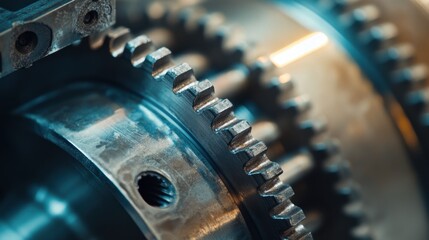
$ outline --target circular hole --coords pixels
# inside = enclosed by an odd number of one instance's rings
[[[15,45],[16,50],[21,53],[24,54],[28,54],[32,52],[36,47],[38,43],[38,38],[36,34],[34,32],[30,31],[26,31],[22,33],[21,33],[16,40]]]
[[[89,11],[84,17],[83,22],[86,25],[91,25],[95,24],[98,20],[98,12],[94,10]]]
[[[168,179],[161,175],[155,172],[143,172],[139,177],[137,181],[138,189],[141,196],[146,203],[154,207],[158,207],[162,208],[166,207],[170,205],[175,201],[176,195],[176,191],[172,183]]]

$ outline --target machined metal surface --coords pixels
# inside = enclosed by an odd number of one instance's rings
[[[18,69],[31,66],[32,63],[47,55],[51,54],[91,34],[104,30],[113,24],[115,20],[115,12],[116,8],[114,0],[102,0],[98,1],[86,0],[46,0],[24,1],[18,4],[8,0],[4,2],[0,3],[0,77],[4,76]]]
[[[157,107],[148,100],[140,100],[136,97],[117,90],[104,87],[81,86],[57,93],[48,102],[53,104],[49,107],[31,106],[22,113],[33,121],[41,136],[44,136],[74,155],[107,185],[111,185],[113,192],[134,219],[146,238],[153,239],[190,238],[194,239],[231,237],[249,239],[250,235],[243,218],[234,201],[220,179],[214,174],[214,170],[206,167],[204,154],[193,149],[177,126],[165,124],[165,116],[159,115]],[[175,189],[175,194],[162,193],[159,185],[138,185],[139,177],[148,172],[158,173],[168,179]],[[151,186],[158,190],[148,197],[160,201],[164,198],[170,203],[164,206],[150,205],[139,193],[139,187],[144,191],[150,191]],[[64,95],[63,99],[57,98]]]
[[[8,184],[0,184],[0,220],[0,237],[47,237],[52,230],[54,239],[68,235],[80,238],[109,236],[96,225],[122,223],[131,239],[138,235],[151,239],[224,239],[228,238],[309,240],[313,236],[317,239],[427,239],[429,185],[427,179],[428,92],[426,86],[428,53],[424,40],[428,32],[412,26],[422,25],[429,19],[425,0],[402,1],[368,0],[339,1],[335,0],[253,1],[155,1],[117,0],[118,22],[127,26],[97,32],[73,29],[80,37],[91,34],[89,41],[39,61],[37,66],[2,78],[0,106],[8,113],[25,103],[17,112],[19,122],[3,119],[11,129],[5,129],[5,148],[7,168],[15,169],[33,157],[38,160],[42,154],[15,153],[18,139],[25,139],[20,131],[14,136],[13,129],[26,126],[70,154],[72,158],[54,154],[43,162],[22,167],[26,177],[19,178],[6,169],[2,175],[3,182],[18,182],[20,187],[15,189]],[[34,32],[46,37],[53,31],[44,24],[12,25],[19,34],[11,35],[9,46],[28,58],[8,58],[24,67],[41,57],[51,43],[47,40],[34,45]],[[52,159],[63,158],[76,163],[89,183],[79,195],[64,193],[83,182]],[[85,27],[97,9],[84,7],[83,20],[76,23],[75,28]],[[97,206],[78,206],[83,200],[108,198]],[[97,210],[112,205],[112,218],[104,218]],[[50,219],[23,231],[36,218]],[[59,13],[58,8],[39,18],[52,22],[48,15]],[[23,213],[34,211],[33,216],[21,221]],[[67,184],[62,190],[55,181],[56,177]],[[110,191],[91,192],[91,185]],[[24,85],[31,86],[17,95],[13,95]],[[88,1],[85,6],[96,6],[100,1]],[[66,66],[71,64],[79,70],[72,72]],[[33,84],[35,75],[44,81]],[[37,143],[30,152],[40,149]],[[106,16],[114,16],[115,9]]]

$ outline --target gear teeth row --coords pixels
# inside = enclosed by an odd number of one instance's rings
[[[134,67],[142,68],[149,72],[155,80],[160,81],[164,79],[171,83],[172,91],[176,94],[185,94],[193,97],[191,103],[196,113],[203,113],[211,116],[211,123],[210,128],[217,134],[221,134],[233,154],[244,154],[248,160],[243,169],[248,176],[262,176],[266,182],[259,186],[258,192],[261,197],[274,199],[278,204],[269,213],[273,219],[284,221],[291,227],[283,232],[285,239],[312,239],[311,235],[300,223],[305,217],[303,211],[291,202],[290,198],[294,193],[290,186],[280,181],[278,177],[282,172],[279,165],[269,160],[265,153],[267,149],[264,143],[253,138],[251,134],[251,128],[250,124],[235,117],[232,110],[233,106],[230,101],[216,97],[211,82],[207,80],[199,81],[194,77],[191,67],[185,63],[177,65],[173,63],[170,50],[163,48],[152,51],[151,42],[146,36],[129,37],[125,38],[123,34],[113,34],[109,30],[104,36],[104,45],[111,46],[109,50],[113,57],[122,56],[130,61]],[[124,29],[120,28],[120,33],[126,33]],[[110,30],[115,33],[119,30]]]
[[[244,56],[247,44],[245,44],[244,38],[238,28],[231,26],[226,27],[224,24],[225,20],[224,16],[220,13],[206,13],[206,11],[200,8],[192,7],[194,8],[182,8],[172,5],[170,6],[164,6],[165,11],[164,15],[166,24],[173,29],[180,27],[190,34],[201,34],[206,41],[214,42],[223,52],[237,56],[238,60]],[[148,15],[151,13],[145,13]]]
[[[368,48],[369,52],[374,53],[374,60],[385,70],[385,78],[390,80],[386,83],[391,86],[398,101],[404,109],[420,138],[425,144],[429,144],[428,134],[424,130],[428,130],[429,122],[424,120],[429,110],[429,102],[420,98],[417,104],[421,107],[415,108],[416,93],[425,91],[429,71],[427,66],[415,60],[415,48],[409,43],[401,41],[399,35],[397,27],[392,23],[383,20],[377,7],[373,5],[368,5],[361,0],[331,0],[333,6],[330,10],[339,16],[338,23],[344,23],[341,17],[345,15],[354,20],[350,22],[359,23],[358,34],[361,39],[361,43]],[[419,129],[423,129],[423,134],[419,134]],[[343,24],[346,29],[351,25]]]
[[[248,123],[237,119],[232,113],[232,106],[230,102],[220,104],[216,98],[207,98],[203,105],[205,108],[216,103],[216,108],[221,109],[224,115],[213,122],[212,127],[216,132],[222,133],[226,141],[230,142],[231,151],[237,154],[246,153],[250,159],[244,166],[245,172],[249,175],[262,175],[266,180],[273,179],[259,188],[259,193],[267,197],[275,193],[285,197],[280,201],[285,201],[293,195],[292,188],[284,184],[278,185],[278,177],[282,172],[278,164],[270,161],[265,154],[266,146],[260,147],[261,143],[249,137],[251,127]],[[234,51],[242,55],[240,61],[248,61],[245,56],[246,44],[236,39],[238,34],[233,27],[224,27],[225,20],[224,16],[218,13],[209,13],[199,8],[189,9],[182,9],[168,6],[165,15],[166,21],[168,26],[182,29],[192,36],[198,35],[203,37],[204,41],[215,44],[223,51],[225,56]],[[261,83],[262,87],[270,92],[274,91],[275,101],[283,114],[293,119],[307,112],[311,107],[310,99],[305,95],[296,96],[279,102],[279,97],[292,89],[293,85],[292,77],[287,74],[281,76],[273,75],[274,67],[269,61],[259,60],[254,61],[250,60],[245,67],[247,71],[246,81],[249,83],[255,80]],[[368,5],[356,11],[345,20],[353,27],[361,27],[371,20],[378,18],[379,13],[374,6]],[[309,139],[322,133],[326,128],[326,121],[322,120],[309,120],[299,123],[297,127],[300,134],[304,134],[304,138]],[[338,154],[338,146],[332,147],[327,144],[323,146],[319,145],[318,151],[313,151],[315,161],[323,162]],[[195,86],[192,70],[189,66],[187,72],[174,89],[175,93]],[[342,174],[340,163],[336,162],[323,170],[332,175],[336,175],[337,181],[350,179],[350,175]],[[307,239],[308,235],[298,231],[294,234],[292,230],[288,239]],[[337,1],[345,7],[353,2],[352,1]],[[242,149],[257,149],[258,151],[250,154]],[[289,205],[282,205],[281,207],[295,209]],[[299,208],[296,217],[303,213]],[[368,41],[375,41],[370,38],[368,34]],[[252,158],[255,153],[259,154]],[[285,213],[288,211],[279,211]]]

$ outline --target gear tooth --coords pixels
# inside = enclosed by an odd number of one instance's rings
[[[426,128],[426,131],[429,126],[429,112],[426,110],[421,114],[420,119],[422,126]]]
[[[398,30],[395,25],[389,22],[385,22],[387,23],[383,23],[373,26],[363,33],[362,38],[363,42],[369,45],[370,46],[374,46],[374,47],[382,45],[383,43],[391,40],[397,37],[398,31]]]
[[[107,32],[108,31],[103,31],[101,32],[95,33],[90,35],[88,38],[88,42],[90,49],[95,50],[101,48],[104,44]]]
[[[214,88],[212,84],[209,80],[202,80],[204,81],[199,81],[195,83],[197,84],[192,84],[188,90],[187,91],[191,93],[194,97],[193,102],[193,106],[195,111],[198,112],[204,111],[207,107],[210,107],[213,103],[217,101],[217,99],[214,95]]]
[[[289,185],[285,184],[277,177],[274,178],[267,181],[259,187],[258,191],[261,196],[266,197],[272,197],[281,198],[276,200],[280,201],[285,201],[291,198],[294,194],[293,190],[292,189]]]
[[[265,85],[268,88],[273,88],[278,89],[278,92],[284,92],[292,89],[294,85],[292,75],[288,73],[286,73],[279,76],[276,76],[270,79]]]
[[[412,92],[411,92],[406,96],[406,100],[405,100],[407,105],[410,106],[414,107],[418,109],[423,109],[429,102],[429,88],[424,88],[426,89],[419,90]]]
[[[349,199],[351,199],[355,196],[357,196],[357,189],[355,184],[352,180],[348,179],[349,180],[344,180],[344,181],[339,183],[336,187],[338,194],[344,197],[345,197],[346,201]]]
[[[145,35],[141,35],[139,36],[134,38],[127,42],[124,49],[123,54],[127,59],[131,60],[132,65],[136,67],[139,67],[144,61],[146,57],[152,49],[152,41]]]
[[[169,68],[172,64],[171,55],[171,51],[168,49],[163,47],[153,52],[146,56],[143,66],[150,71],[150,72],[156,79],[156,76],[160,74]]]
[[[271,216],[275,219],[282,219],[287,221],[287,222],[290,226],[294,226],[298,225],[301,221],[303,221],[305,217],[303,211],[299,207],[295,206],[292,202],[288,201],[284,201],[273,208],[271,212]]]
[[[232,153],[237,154],[241,152],[245,153],[249,158],[252,158],[266,153],[267,149],[266,145],[262,142],[254,139],[249,136],[246,137],[239,140],[242,140],[240,141],[236,141],[233,146],[232,144],[230,147]]]
[[[410,44],[406,43],[401,43],[403,44],[398,44],[388,48],[384,50],[377,54],[377,58],[380,63],[385,64],[390,66],[397,65],[403,62],[410,61],[413,57],[415,53],[415,51],[414,47]]]
[[[331,141],[327,141],[319,143],[312,145],[311,150],[313,154],[317,159],[321,160],[325,160],[329,158],[333,155],[337,154],[339,151],[339,145],[338,141],[334,140],[329,140]]]
[[[203,9],[199,8],[192,8],[186,16],[184,23],[185,29],[190,32],[196,31],[198,28],[199,24],[199,20],[204,17],[205,13],[205,12]]]
[[[230,122],[234,118],[231,114],[233,109],[233,105],[229,100],[225,99],[217,99],[217,101],[212,103],[209,108],[209,111],[213,118],[212,126],[215,131],[225,124],[225,123]]]
[[[426,80],[428,74],[428,70],[426,66],[421,64],[417,64],[419,65],[414,65],[409,67],[398,70],[393,74],[393,79],[394,83],[401,84],[412,84],[422,82]]]
[[[294,115],[296,115],[304,112],[311,108],[311,104],[310,100],[307,96],[303,95],[304,96],[299,96],[292,99],[289,99],[284,102],[281,104],[283,109],[288,112],[289,112]]]
[[[209,38],[213,38],[216,34],[216,30],[224,23],[225,19],[223,15],[219,13],[211,13],[204,16],[199,20],[198,24],[200,29],[205,37]]]
[[[325,120],[308,120],[301,122],[299,125],[300,130],[307,136],[310,137],[312,137],[316,135],[321,133],[326,130],[327,124]]]
[[[348,203],[348,204],[344,206],[344,213],[348,216],[358,220],[364,218],[363,204],[359,201],[355,201],[355,202]]]
[[[193,70],[190,66],[190,65],[186,63],[182,63],[168,70],[166,74],[166,77],[170,79],[173,83],[173,92],[177,94],[179,94],[187,90],[196,84],[197,84],[197,81],[193,74]]]
[[[341,157],[337,155],[328,160],[324,162],[324,169],[326,173],[330,173],[329,174],[337,179],[341,179],[344,178],[344,175],[349,175],[349,168],[347,164],[347,161],[344,161]]]
[[[205,11],[201,8],[196,7],[198,8],[193,7],[195,8],[185,8],[181,10],[178,16],[178,22],[186,31],[191,32],[196,31],[198,28],[199,24],[199,20],[205,15]]]
[[[359,2],[359,0],[330,0],[331,4],[331,8],[338,10],[343,11]]]
[[[220,45],[220,46],[223,50],[231,53],[235,49],[239,49],[241,44],[243,43],[243,39],[241,37],[241,33],[238,28],[231,26],[222,26],[216,30],[215,37],[215,38]]]
[[[291,228],[284,232],[282,238],[284,240],[313,240],[312,234],[306,230],[304,226],[300,224],[294,228]]]
[[[264,179],[270,179],[278,176],[282,174],[282,170],[280,166],[276,163],[272,161],[270,161],[266,155],[262,155],[261,157],[257,157],[250,160],[246,163],[244,168],[247,175],[259,175],[259,174],[263,175]]]
[[[365,5],[355,9],[349,14],[348,19],[349,17],[348,24],[351,26],[356,27],[360,27],[364,26],[364,25],[374,21],[380,17],[380,13],[377,7],[373,5]]]
[[[156,21],[161,19],[167,15],[169,10],[165,4],[157,1],[154,1],[149,4],[147,8],[145,8],[145,15],[152,21]]]
[[[248,138],[249,135],[251,131],[251,127],[249,123],[247,121],[243,120],[237,120],[217,131],[223,132],[222,133],[225,139],[229,144],[231,148],[235,148],[235,146],[239,145]]]
[[[121,55],[123,53],[125,46],[127,43],[132,37],[131,33],[129,29],[124,27],[119,27],[117,28],[108,30],[105,35],[104,43],[110,52],[113,57],[117,57]]]
[[[352,230],[352,234],[353,240],[371,240],[373,239],[370,226],[362,224],[363,225],[358,226],[353,229]]]

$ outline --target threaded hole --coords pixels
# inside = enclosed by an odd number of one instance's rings
[[[172,183],[166,178],[158,173],[154,172],[144,172],[140,174],[137,181],[138,189],[141,196],[146,203],[154,207],[158,207],[162,208],[166,207],[170,205],[175,201],[176,197],[176,191]]]
[[[32,52],[37,46],[38,42],[38,39],[37,34],[31,31],[25,31],[19,35],[15,42],[15,46],[16,50],[22,54],[28,54]]]
[[[94,25],[98,20],[98,12],[94,10],[89,11],[84,17],[83,22],[86,25]]]

